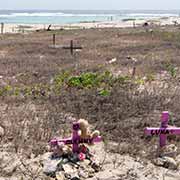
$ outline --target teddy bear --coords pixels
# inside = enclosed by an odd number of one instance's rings
[[[84,139],[88,138],[93,139],[99,136],[100,134],[101,133],[97,130],[96,130],[92,132],[91,133],[90,126],[87,120],[83,119],[79,119],[78,121],[80,128],[79,132],[78,133],[81,138]]]

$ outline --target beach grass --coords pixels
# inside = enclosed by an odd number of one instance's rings
[[[1,109],[4,114],[0,121],[1,124],[6,127],[7,135],[1,142],[7,142],[9,138],[14,145],[16,152],[30,150],[37,155],[44,152],[43,149],[50,138],[60,133],[60,129],[64,128],[68,131],[69,124],[64,121],[65,114],[70,114],[77,118],[83,118],[87,119],[100,130],[104,138],[108,141],[113,140],[120,144],[125,142],[128,146],[114,150],[120,153],[128,153],[134,156],[142,156],[149,159],[152,155],[152,147],[148,145],[156,142],[157,138],[147,138],[144,134],[143,128],[147,126],[159,126],[159,116],[163,110],[169,110],[175,119],[179,119],[179,99],[180,95],[178,90],[180,61],[179,60],[179,29],[174,27],[169,26],[165,28],[159,27],[153,30],[153,35],[142,28],[117,28],[89,29],[33,32],[29,34],[9,34],[1,35],[0,54],[0,91]],[[72,39],[75,45],[83,47],[82,51],[75,51],[72,56],[70,50],[65,50],[61,48],[57,49],[52,48],[52,34],[56,32],[56,44],[61,46],[68,45]],[[28,138],[18,131],[20,129],[26,129],[26,134]],[[171,138],[174,143],[178,142],[179,138]],[[135,66],[136,70],[134,74],[131,73]],[[177,120],[175,125],[180,126]],[[25,125],[30,123],[30,127]],[[145,154],[140,153],[145,150]]]

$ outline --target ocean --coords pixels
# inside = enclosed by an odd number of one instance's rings
[[[114,10],[116,11],[110,10],[98,10],[100,11],[94,10],[0,10],[0,22],[6,23],[21,24],[64,24],[86,22],[113,21],[118,21],[130,19],[142,19],[171,17],[179,17],[180,15],[180,10],[158,10],[154,11],[148,10]]]

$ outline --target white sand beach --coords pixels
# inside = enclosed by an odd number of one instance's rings
[[[176,25],[180,24],[180,17],[164,17],[160,18],[147,19],[137,20],[129,20],[115,21],[95,22],[86,22],[70,24],[52,24],[51,29],[51,30],[68,29],[80,29],[99,28],[121,28],[132,27],[137,26],[135,27],[141,26],[146,22],[148,22],[151,27],[155,26]],[[49,24],[4,24],[4,28],[3,32],[6,33],[18,33],[34,31],[41,30],[45,30],[48,28]]]

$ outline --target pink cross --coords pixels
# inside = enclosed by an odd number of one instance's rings
[[[173,134],[174,135],[180,135],[180,128],[176,127],[168,126],[169,119],[169,115],[168,111],[164,111],[162,114],[161,119],[161,127],[159,128],[155,128],[151,127],[149,128],[145,128],[145,133],[146,135],[150,135],[154,136],[155,135],[159,135],[159,141],[160,147],[162,147],[166,145],[167,135]]]
[[[58,142],[63,142],[65,144],[72,144],[73,153],[79,153],[79,144],[82,143],[89,143],[89,144],[97,142],[101,142],[102,140],[101,136],[99,136],[95,138],[87,138],[83,139],[79,136],[78,131],[80,130],[80,126],[79,123],[75,122],[77,123],[73,123],[73,130],[72,137],[70,138],[62,139],[58,139],[56,138],[51,140],[50,143],[51,146],[55,146],[58,145]]]

